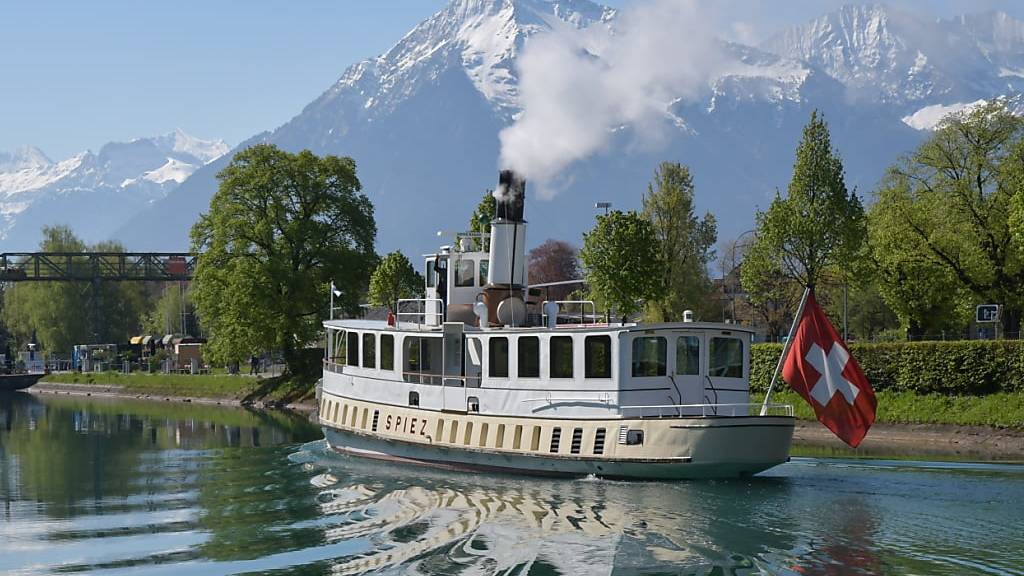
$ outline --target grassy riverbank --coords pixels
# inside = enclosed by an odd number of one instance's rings
[[[64,373],[48,375],[41,381],[56,384],[94,385],[98,387],[120,387],[125,394],[137,395],[186,397],[233,400],[244,402],[294,403],[312,398],[314,394],[314,383],[310,381],[283,377],[263,378],[247,376],[218,374],[205,375],[151,374],[144,373],[124,374],[113,372],[95,373]]]
[[[1005,428],[1024,428],[1024,392],[1001,392],[980,396],[956,396],[940,394],[926,394],[882,390],[875,393],[878,400],[877,422],[897,424],[935,424],[973,426],[989,426]],[[790,390],[782,390],[773,394],[772,401],[794,405],[796,417],[806,420],[815,420],[812,408],[796,393]]]

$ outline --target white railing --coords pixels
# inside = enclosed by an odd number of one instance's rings
[[[563,325],[584,325],[598,323],[602,319],[596,315],[596,306],[593,301],[585,300],[558,300],[554,301],[544,300],[541,307],[542,313],[542,323],[546,326],[548,323],[548,315],[546,309],[547,303],[554,303],[559,306],[558,317],[573,320]],[[563,308],[568,305],[579,306],[579,314],[566,312]],[[588,305],[590,308],[590,315],[586,314]]]
[[[659,417],[694,416],[698,414],[703,417],[720,416],[736,417],[757,416],[761,414],[762,403],[722,403],[720,404],[687,404],[619,406],[620,411],[623,416],[627,416],[630,412],[639,411],[638,417]],[[772,404],[767,405],[765,416],[781,416],[794,417],[794,407],[790,404]]]
[[[403,321],[414,324],[421,325],[437,326],[443,324],[444,312],[444,301],[437,298],[423,298],[419,299],[402,299],[398,300],[397,305],[396,324],[400,325]],[[411,312],[403,312],[403,304],[416,304],[419,309]],[[428,305],[432,303],[436,306],[434,310],[428,310]]]

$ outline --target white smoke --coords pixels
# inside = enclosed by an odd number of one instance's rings
[[[520,114],[512,125],[500,132],[502,167],[512,169],[539,185],[541,195],[552,195],[551,183],[572,163],[604,149],[616,131],[627,126],[638,140],[650,142],[661,137],[672,103],[696,98],[708,85],[709,79],[724,57],[713,33],[713,21],[698,8],[697,0],[651,0],[635,3],[620,14],[612,28],[598,24],[582,30],[564,26],[531,38],[518,59]]]

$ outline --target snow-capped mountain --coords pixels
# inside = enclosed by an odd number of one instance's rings
[[[23,147],[10,154],[0,153],[0,237],[4,252],[36,249],[43,225],[68,224],[86,241],[93,242],[110,238],[116,229],[155,201],[163,198],[199,168],[225,154],[230,148],[222,141],[200,140],[178,130],[162,136],[106,144],[96,153],[86,151],[54,164],[37,148]]]
[[[1002,94],[1018,92],[1024,85],[1024,23],[998,12],[971,14],[948,20],[928,20],[881,5],[849,5],[803,25],[791,28],[762,43],[761,48],[785,57],[802,60],[822,70],[843,84],[849,97],[895,106],[905,112],[921,105],[968,103]]]
[[[981,99],[1015,95],[1024,79],[1024,24],[1000,13],[974,14],[951,20],[935,21],[879,6],[850,6],[780,33],[757,47],[722,42],[722,63],[698,98],[677,98],[665,113],[666,131],[656,146],[637,146],[627,127],[609,127],[617,134],[605,151],[571,166],[562,190],[550,200],[530,198],[531,244],[552,236],[579,242],[581,233],[592,226],[594,200],[612,201],[617,208],[636,208],[657,164],[665,160],[685,162],[694,172],[699,209],[715,212],[723,240],[751,227],[755,208],[765,209],[776,191],[788,185],[798,137],[812,110],[823,110],[845,164],[848,184],[867,195],[891,162],[917,145],[944,112],[961,109]],[[586,0],[456,0],[408,33],[383,55],[351,65],[336,82],[286,124],[242,143],[270,142],[288,150],[352,156],[357,161],[359,178],[376,207],[380,250],[401,249],[411,256],[435,247],[437,230],[462,229],[484,189],[494,185],[499,154],[498,133],[520,114],[517,59],[533,36],[553,30],[600,26],[615,31],[622,14]],[[117,236],[130,246],[156,249],[185,248],[189,226],[205,211],[216,186],[215,173],[229,161],[229,155],[200,168],[178,188],[122,228]],[[663,66],[681,65],[674,54],[665,54]]]

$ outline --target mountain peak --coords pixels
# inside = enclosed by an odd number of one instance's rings
[[[527,38],[538,32],[562,25],[582,28],[611,19],[616,11],[587,0],[453,0],[450,4],[418,25],[381,56],[352,65],[331,88],[310,106],[314,108],[329,108],[331,102],[344,99],[357,105],[365,118],[386,114],[423,84],[432,82],[451,69],[461,69],[484,97],[507,116],[516,109],[518,97],[514,61]],[[347,124],[356,119],[336,119]],[[340,125],[337,129],[344,132],[346,126]]]
[[[178,127],[168,136],[173,137],[173,151],[190,155],[202,161],[203,164],[207,164],[226,154],[230,150],[230,146],[222,139],[210,140],[205,140],[191,136]]]
[[[33,146],[26,145],[17,148],[11,153],[0,152],[0,172],[11,172],[29,169],[38,169],[51,165],[52,161],[39,149]]]

